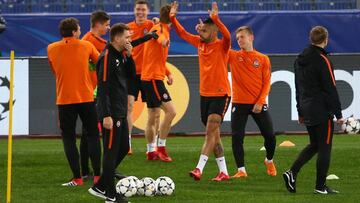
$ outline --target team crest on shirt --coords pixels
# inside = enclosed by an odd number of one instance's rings
[[[258,59],[255,59],[253,62],[253,66],[254,68],[258,68],[260,65],[260,63]]]
[[[148,32],[149,31],[145,28],[143,31],[144,34],[147,34]]]
[[[202,52],[206,51],[205,50],[205,45],[204,44],[200,44],[198,47],[198,49]]]
[[[164,99],[168,99],[168,95],[165,93],[164,92],[163,97]]]
[[[241,62],[245,61],[244,60],[243,57],[239,56],[241,57],[238,57],[238,61]]]
[[[116,124],[117,127],[120,127],[121,123],[120,121],[117,121]]]

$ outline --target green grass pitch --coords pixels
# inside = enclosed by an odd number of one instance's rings
[[[250,136],[245,138],[245,154],[246,168],[249,176],[245,179],[240,179],[217,183],[210,181],[218,172],[214,156],[210,157],[203,174],[201,181],[196,182],[188,176],[188,172],[196,166],[204,137],[174,137],[167,139],[168,150],[175,162],[170,163],[156,162],[149,162],[145,160],[145,138],[133,139],[133,156],[127,156],[118,169],[126,175],[134,175],[140,178],[147,176],[155,179],[163,175],[171,177],[177,186],[175,192],[172,196],[146,197],[131,197],[130,202],[270,202],[274,203],[281,202],[357,202],[360,198],[359,190],[360,180],[360,136],[334,135],[331,163],[329,174],[336,174],[341,179],[327,181],[328,185],[342,192],[337,195],[322,196],[313,194],[315,179],[315,170],[316,156],[304,167],[298,176],[296,195],[286,192],[281,173],[288,169],[300,151],[308,142],[308,136],[277,136],[277,145],[285,140],[291,140],[297,146],[289,148],[276,147],[275,161],[278,171],[278,176],[274,177],[267,176],[264,164],[264,151],[258,151],[262,147],[263,140],[261,136]],[[79,187],[63,187],[59,185],[71,178],[71,173],[64,155],[62,141],[58,139],[17,139],[13,141],[12,202],[102,202],[104,201],[88,194],[87,189],[93,185],[89,181]],[[0,202],[5,202],[6,190],[7,139],[0,139]],[[231,176],[237,171],[231,149],[231,137],[223,137],[227,165]]]

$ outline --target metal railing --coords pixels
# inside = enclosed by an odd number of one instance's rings
[[[100,9],[109,12],[133,12],[134,0],[0,0],[0,13],[42,13],[46,12],[53,13],[88,13]],[[219,9],[222,11],[249,11],[258,10],[262,11],[271,10],[331,10],[356,9],[360,6],[360,0],[255,0],[228,0],[226,1],[218,1]],[[182,0],[178,1],[180,11],[204,11],[209,9],[211,5],[211,1],[207,0]],[[165,0],[150,0],[151,10],[158,11],[162,4],[172,2]]]

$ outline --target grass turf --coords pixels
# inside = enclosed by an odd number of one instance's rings
[[[300,151],[308,142],[308,136],[277,136],[277,145],[285,140],[290,140],[297,145],[291,148],[276,147],[275,161],[278,171],[278,177],[267,176],[264,164],[264,151],[258,151],[262,146],[263,140],[261,136],[251,136],[245,138],[245,154],[246,168],[249,176],[245,179],[240,179],[217,183],[210,181],[218,172],[214,158],[210,157],[203,174],[202,180],[198,182],[193,181],[187,174],[196,166],[203,141],[203,137],[177,137],[168,139],[168,150],[175,162],[170,163],[156,162],[149,162],[145,160],[145,142],[143,138],[133,139],[133,156],[127,156],[118,169],[126,175],[134,175],[140,178],[148,176],[154,178],[165,175],[171,177],[177,186],[175,192],[172,196],[144,197],[130,197],[131,202],[343,202],[356,202],[360,197],[358,186],[360,185],[359,173],[360,147],[360,136],[334,136],[331,164],[329,174],[337,174],[341,180],[331,180],[327,182],[329,186],[340,191],[340,194],[324,196],[312,194],[315,182],[315,168],[316,156],[304,166],[298,177],[296,194],[291,194],[286,191],[281,173],[288,169]],[[61,187],[60,184],[70,179],[71,175],[63,150],[62,141],[54,139],[49,140],[17,139],[13,141],[12,202],[102,202],[104,201],[88,194],[87,189],[93,185],[89,181],[80,187]],[[0,143],[0,202],[5,202],[6,188],[7,141],[1,138]],[[231,149],[231,137],[223,137],[227,165],[231,176],[237,171]]]

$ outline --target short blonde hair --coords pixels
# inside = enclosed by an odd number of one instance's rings
[[[236,34],[242,31],[246,31],[248,34],[253,35],[254,35],[253,30],[252,31],[251,27],[247,26],[242,26],[238,28],[237,27]]]

